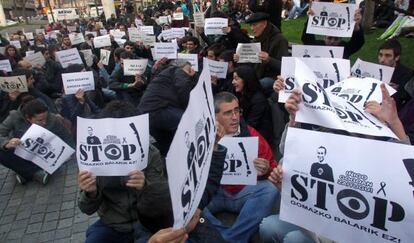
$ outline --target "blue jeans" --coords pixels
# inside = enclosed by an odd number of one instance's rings
[[[267,243],[275,243],[273,242],[282,243],[315,243],[308,235],[304,233],[302,228],[293,224],[283,221],[279,219],[279,215],[271,215],[271,216],[264,218],[260,226],[260,235],[262,242]]]
[[[279,192],[274,185],[267,180],[258,181],[257,185],[252,185],[244,187],[241,191],[235,194],[228,193],[221,187],[208,206],[204,210],[204,215],[217,229],[225,240],[229,242],[235,242],[239,243],[248,242],[251,236],[258,230],[259,224],[263,218],[271,214],[273,208],[279,195]],[[232,226],[224,226],[213,214],[223,211],[225,211],[239,214]]]
[[[121,243],[128,243],[133,242],[133,232],[119,232],[106,225],[99,219],[98,221],[97,221],[88,228],[86,232],[86,238],[85,243],[98,243],[102,242]]]

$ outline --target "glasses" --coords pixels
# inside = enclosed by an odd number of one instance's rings
[[[227,118],[233,117],[234,116],[239,117],[242,112],[241,108],[237,107],[232,110],[227,111],[223,112],[223,116]]]

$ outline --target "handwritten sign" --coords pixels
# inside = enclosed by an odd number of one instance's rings
[[[63,68],[67,68],[70,64],[83,64],[78,51],[76,48],[73,48],[69,49],[56,52],[55,54],[58,60],[62,66]]]
[[[88,71],[86,72],[64,73],[62,74],[62,78],[64,90],[66,95],[72,94],[76,94],[77,90],[81,89],[84,91],[88,91],[95,90],[95,84],[94,80],[93,73],[92,71]]]
[[[261,44],[259,43],[238,43],[237,48],[235,53],[239,55],[239,59],[238,63],[261,63],[261,61],[258,56],[258,55],[261,51]]]
[[[28,91],[28,87],[26,79],[26,76],[22,75],[23,76],[2,77],[0,77],[0,89],[4,91],[5,92],[9,92],[18,91],[22,93],[26,92]]]
[[[124,60],[123,61],[123,65],[124,75],[127,76],[135,76],[133,75],[139,74],[140,75],[144,73],[147,67],[148,61],[148,59],[126,59]]]
[[[204,30],[204,34],[207,35],[225,35],[225,34],[222,29],[228,26],[228,19],[226,18],[206,18],[205,21]]]

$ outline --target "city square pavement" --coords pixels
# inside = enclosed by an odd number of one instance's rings
[[[77,198],[78,192],[77,179],[78,167],[74,159],[67,162],[56,171],[51,177],[47,185],[41,185],[35,182],[29,182],[25,185],[21,185],[16,182],[15,173],[0,165],[0,242],[31,242],[84,242],[86,228],[97,220],[97,214],[89,216],[81,212],[77,206]]]

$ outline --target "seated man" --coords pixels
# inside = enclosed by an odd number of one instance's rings
[[[257,185],[222,185],[208,206],[204,210],[205,217],[219,230],[223,238],[229,242],[248,242],[250,237],[256,232],[262,219],[270,214],[279,194],[277,189],[266,179],[276,165],[270,146],[260,134],[253,128],[247,125],[240,118],[240,109],[238,99],[232,94],[227,92],[223,92],[216,95],[215,100],[215,109],[216,119],[224,128],[225,136],[246,137],[256,136],[259,137],[259,153],[258,157],[254,162],[258,177]],[[222,224],[213,214],[223,211],[228,211],[234,213],[240,213],[232,226],[228,227]]]

